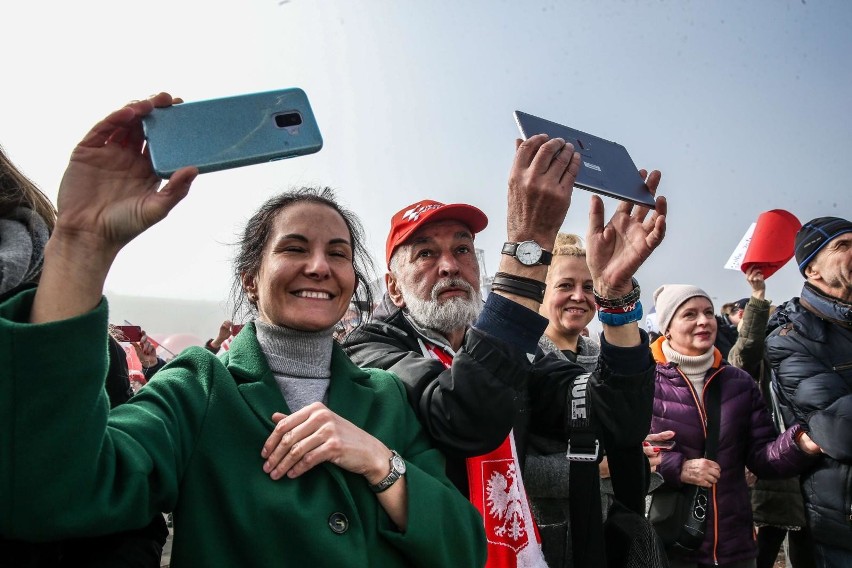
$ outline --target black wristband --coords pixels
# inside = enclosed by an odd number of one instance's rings
[[[638,282],[635,277],[632,279],[633,289],[628,293],[618,298],[611,299],[600,296],[596,290],[593,291],[595,302],[598,307],[608,309],[616,309],[630,304],[634,304],[640,299],[641,293],[641,289]]]
[[[509,274],[502,272],[497,272],[491,284],[491,289],[509,293],[535,301],[539,303],[543,302],[546,287],[545,283],[537,280]]]

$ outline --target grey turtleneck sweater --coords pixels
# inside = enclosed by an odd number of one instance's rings
[[[327,404],[327,396],[330,379],[330,367],[333,343],[333,328],[317,332],[306,332],[270,324],[256,320],[257,338],[283,396],[291,412],[295,412],[308,405],[317,401]]]

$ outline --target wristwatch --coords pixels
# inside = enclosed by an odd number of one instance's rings
[[[503,244],[502,254],[513,256],[522,264],[527,266],[544,265],[550,265],[552,258],[552,253],[546,251],[535,241],[529,240],[521,242],[507,242]]]
[[[392,450],[392,457],[389,459],[391,471],[386,477],[376,484],[370,486],[370,488],[373,492],[378,493],[385,491],[390,487],[401,477],[406,473],[406,464],[402,457],[394,450]]]

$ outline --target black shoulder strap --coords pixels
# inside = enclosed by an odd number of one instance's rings
[[[572,543],[571,550],[574,566],[606,566],[605,545],[603,538],[599,463],[601,459],[601,447],[593,424],[592,409],[587,389],[591,374],[584,373],[575,378],[568,399],[567,411],[569,415],[570,433],[567,455],[569,462],[569,523]]]
[[[600,474],[597,462],[571,461],[569,467],[569,522],[574,566],[606,566],[605,553],[605,544],[603,539],[600,482]]]
[[[721,409],[721,387],[719,378],[711,379],[708,390],[705,408],[707,419],[707,436],[705,448],[705,458],[715,461],[718,447],[720,425]]]

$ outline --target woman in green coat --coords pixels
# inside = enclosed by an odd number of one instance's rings
[[[117,110],[93,128],[75,150],[59,190],[59,218],[46,250],[40,287],[15,295],[0,305],[0,523],[2,536],[35,540],[94,535],[142,526],[159,511],[174,511],[173,566],[479,566],[485,563],[485,542],[479,514],[443,475],[443,457],[431,447],[407,402],[404,389],[391,373],[356,368],[332,339],[333,330],[365,276],[363,234],[355,218],[336,204],[328,190],[301,190],[270,199],[247,224],[237,262],[238,293],[257,317],[239,333],[221,360],[203,348],[188,348],[128,403],[110,412],[104,390],[108,312],[102,285],[119,249],[164,217],[187,194],[198,169],[179,169],[162,189],[143,144],[141,119],[155,107],[172,105],[172,96],[163,93]]]

